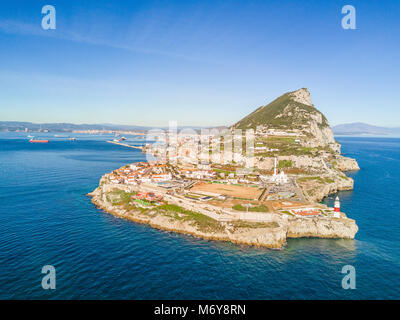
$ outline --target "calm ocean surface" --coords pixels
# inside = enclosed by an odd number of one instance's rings
[[[86,194],[94,189],[103,174],[130,162],[145,160],[140,151],[106,143],[106,136],[78,136],[79,140],[74,142],[48,135],[52,141],[48,144],[29,144],[26,134],[0,133],[0,299],[226,299],[400,299],[400,212],[399,207],[400,185],[400,139],[374,138],[339,138],[344,155],[357,158],[362,171],[350,174],[355,180],[355,191],[340,193],[343,211],[356,220],[359,227],[355,240],[295,239],[289,241],[285,250],[277,251],[203,240],[192,237],[155,230],[150,227],[123,220],[96,209]],[[55,266],[57,274],[57,290],[43,290],[41,286],[41,267],[48,264]],[[356,290],[344,290],[341,286],[343,265],[354,265],[356,272]],[[334,195],[324,201],[332,206]]]

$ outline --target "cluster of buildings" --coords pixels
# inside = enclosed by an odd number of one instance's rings
[[[200,180],[211,181],[216,180],[230,184],[248,184],[264,186],[266,183],[283,186],[291,182],[282,169],[278,174],[277,163],[277,159],[275,158],[274,174],[270,175],[247,175],[243,173],[226,172],[218,172],[213,170],[209,164],[199,164],[195,166],[173,166],[163,161],[159,161],[141,162],[130,164],[113,171],[109,177],[111,183],[116,184],[139,185],[143,183],[152,184],[157,184],[171,182],[175,183],[184,180]]]
[[[262,154],[269,153],[276,153],[280,151],[279,148],[266,146],[264,142],[257,141],[257,137],[293,137],[296,144],[301,144],[301,139],[304,135],[300,130],[282,131],[259,126],[253,135],[251,135],[249,145],[246,140],[247,135],[238,135],[233,131],[226,129],[221,131],[210,133],[190,133],[186,134],[182,133],[165,133],[157,138],[155,143],[145,145],[144,152],[149,153],[164,161],[168,161],[172,163],[197,164],[203,161],[211,162],[215,164],[235,164],[247,166],[252,157]],[[245,145],[242,143],[246,141]]]
[[[251,188],[256,200],[264,204],[266,200],[284,204],[289,199],[296,201],[294,206],[288,209],[291,215],[304,218],[309,218],[321,215],[325,212],[321,208],[304,205],[304,200],[297,192],[295,183],[282,171],[278,173],[277,166],[277,159],[275,159],[273,175],[263,176],[254,176],[242,174],[228,173],[217,169],[213,170],[209,164],[201,164],[197,167],[190,168],[181,166],[173,166],[162,161],[140,162],[124,166],[112,172],[108,177],[110,182],[114,184],[139,185],[143,184],[134,197],[139,206],[149,207],[149,202],[153,205],[162,205],[164,196],[170,200],[174,197],[179,200],[190,199],[203,202],[211,200],[216,201],[230,202],[253,197],[249,194]],[[340,219],[340,202],[337,197],[332,213],[332,217]],[[225,204],[220,207],[214,209],[219,211]]]
[[[151,162],[140,162],[131,164],[115,170],[110,174],[109,179],[111,183],[116,184],[138,185],[142,183],[152,184],[156,184],[174,181],[178,181],[183,179],[208,180],[217,179],[217,173],[211,169],[209,165],[199,165],[198,167],[188,168],[182,168],[175,166],[174,168],[162,161],[153,161]]]
[[[111,173],[109,178],[111,183],[118,184],[139,185],[137,184],[145,183],[160,182],[169,181],[173,179],[173,175],[165,163],[155,162],[139,162],[137,163],[131,164],[123,167],[116,170]]]
[[[199,170],[195,169],[191,170],[188,169],[184,171],[185,177],[188,178],[202,180],[209,180],[214,179],[217,177],[217,173],[215,171],[211,170]]]
[[[157,157],[157,159],[166,160],[172,163],[191,164],[195,165],[203,161],[218,164],[230,164],[234,163],[245,165],[248,160],[245,154],[247,150],[238,150],[237,146],[242,146],[242,136],[236,136],[228,130],[209,133],[190,133],[186,134],[182,133],[166,133],[157,138],[156,143],[145,145],[144,152],[149,153]],[[251,148],[254,152],[254,147]]]

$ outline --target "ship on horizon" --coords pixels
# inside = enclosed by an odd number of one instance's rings
[[[50,141],[51,140],[41,139],[34,139],[34,137],[33,137],[28,141],[31,143],[49,143]]]

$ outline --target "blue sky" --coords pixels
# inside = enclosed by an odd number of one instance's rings
[[[309,88],[314,104],[325,114],[332,125],[359,121],[377,125],[400,126],[400,108],[398,95],[400,87],[400,4],[398,0],[388,1],[270,1],[217,1],[106,1],[102,0],[84,1],[32,1],[4,0],[0,2],[0,120],[43,122],[104,123],[148,125],[168,125],[168,120],[177,120],[179,125],[230,125],[260,106],[269,102],[283,93],[303,87]],[[47,4],[55,5],[57,24],[56,30],[41,30],[41,7]],[[356,7],[357,30],[344,30],[341,26],[341,9],[346,3]]]

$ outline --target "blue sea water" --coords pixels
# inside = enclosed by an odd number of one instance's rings
[[[150,227],[119,219],[95,208],[86,194],[94,189],[103,174],[130,162],[144,160],[144,155],[136,150],[106,143],[106,137],[80,135],[78,141],[72,142],[62,138],[53,138],[49,144],[30,144],[24,134],[12,133],[0,133],[0,299],[7,299],[399,299],[400,235],[399,197],[400,193],[400,139],[374,138],[339,138],[344,154],[357,159],[362,170],[350,174],[355,180],[355,191],[340,192],[343,211],[356,220],[359,227],[355,240],[301,239],[290,239],[285,250],[270,250],[213,241],[156,230]],[[41,286],[43,265],[53,265],[56,269],[56,290],[43,290]],[[340,272],[346,264],[356,268],[356,290],[344,290],[340,284],[344,275]],[[333,195],[323,202],[333,205]]]

